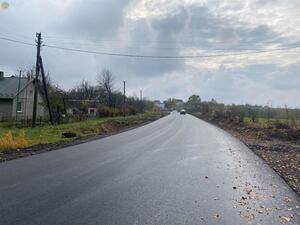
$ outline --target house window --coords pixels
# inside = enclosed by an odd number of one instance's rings
[[[17,112],[22,112],[22,103],[21,102],[17,102]]]

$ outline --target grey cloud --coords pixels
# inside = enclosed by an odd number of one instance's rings
[[[299,64],[294,64],[284,68],[279,68],[271,73],[269,72],[270,74],[268,78],[268,84],[273,88],[285,91],[289,90],[293,90],[297,91],[299,90],[300,78],[299,74],[300,68],[300,64],[298,63]]]
[[[89,1],[81,0],[79,1],[75,1],[68,11],[67,15],[61,19],[61,25],[59,28],[60,32],[69,34],[91,38],[98,38],[109,37],[114,36],[118,29],[122,25],[124,18],[124,11],[130,0],[115,0],[111,1],[103,0],[91,0]]]
[[[300,77],[299,74],[300,69],[300,65],[298,64],[293,64],[286,67],[282,67],[276,64],[262,64],[250,65],[244,68],[232,69],[227,70],[227,74],[230,76],[241,76],[249,81],[258,83],[263,84],[271,89],[280,90],[282,91],[287,90],[299,90]]]
[[[250,65],[246,67],[241,68],[231,69],[228,70],[231,74],[236,75],[241,75],[252,81],[257,82],[265,82],[270,72],[278,71],[279,69],[278,65],[274,64],[256,64],[254,65]]]
[[[275,3],[279,2],[279,0],[255,0],[254,3],[260,5],[264,6],[268,4],[277,4]]]
[[[194,41],[192,46],[195,47],[213,48],[219,45],[214,42],[221,42],[224,49],[225,47],[232,48],[233,46],[238,47],[244,47],[244,45],[239,43],[247,43],[249,47],[254,47],[258,44],[264,42],[270,42],[280,38],[280,34],[277,33],[270,28],[265,25],[261,25],[254,28],[250,27],[247,27],[247,24],[232,23],[233,21],[213,15],[208,8],[204,7],[193,7],[190,11],[190,17],[189,32]],[[215,40],[213,42],[209,42],[208,40]]]
[[[130,30],[131,38],[128,47],[125,51],[131,53],[146,55],[179,55],[179,49],[176,49],[177,45],[177,39],[176,34],[185,28],[187,20],[187,12],[184,8],[180,8],[176,13],[162,18],[157,18],[153,21],[148,21],[144,19],[140,19],[130,26],[133,28]],[[184,60],[180,59],[176,60],[156,59],[135,59],[119,58],[113,60],[113,64],[118,68],[122,68],[122,73],[126,72],[132,75],[144,77],[150,77],[154,76],[158,77],[163,74],[174,71],[180,71],[184,69]]]
[[[0,71],[3,71],[2,67],[5,68],[11,68],[11,71],[15,71],[15,73],[16,73],[18,69],[27,70],[29,70],[34,65],[36,52],[35,48],[31,46],[23,46],[18,44],[6,42],[0,42],[0,47],[1,51],[0,58]],[[13,74],[7,74],[4,76],[8,76]]]
[[[239,28],[238,32],[243,39],[245,41],[249,43],[254,43],[269,42],[273,41],[280,37],[280,35],[275,32],[271,29],[265,25],[261,25],[253,29],[243,29]]]
[[[158,18],[152,21],[152,26],[158,33],[158,40],[167,40],[173,36],[184,30],[188,17],[188,13],[185,7],[179,7],[176,13],[172,15],[167,15],[167,16],[163,18]]]

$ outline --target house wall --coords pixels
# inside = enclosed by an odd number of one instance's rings
[[[10,117],[12,114],[12,100],[8,99],[0,99],[0,120],[6,119]]]
[[[20,92],[19,97],[19,102],[21,102],[21,107],[22,111],[20,112],[18,112],[18,118],[31,118],[33,114],[34,93],[34,84],[32,83],[30,83],[27,87]],[[42,105],[43,101],[43,99],[40,92],[38,92],[38,96],[37,113],[37,117],[42,117],[46,115],[45,111],[45,107]],[[16,115],[17,97],[15,97],[15,98],[13,101],[13,105],[12,116],[15,117]]]

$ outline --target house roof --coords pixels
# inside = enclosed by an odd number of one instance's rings
[[[2,79],[0,79],[0,99],[14,99],[18,92],[19,78],[17,77],[5,77]],[[27,78],[21,78],[20,81],[20,91],[29,83]]]

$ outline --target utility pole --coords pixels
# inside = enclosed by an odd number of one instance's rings
[[[126,114],[126,110],[125,106],[126,102],[126,83],[127,82],[123,81],[124,88],[123,97],[123,115],[125,118]]]
[[[143,99],[143,93],[141,89],[140,91],[140,101],[144,100]]]
[[[34,96],[33,111],[32,122],[32,126],[35,127],[36,123],[37,106],[38,94],[38,79],[40,71],[40,64],[39,66],[40,54],[41,46],[42,42],[41,37],[41,33],[37,33],[36,35],[37,39],[37,50],[36,63],[36,67],[34,83],[35,87],[34,88]]]
[[[18,112],[19,100],[19,96],[21,81],[22,70],[20,68],[19,72],[18,85],[17,95],[16,98],[17,96],[16,101],[16,123],[18,120]]]
[[[43,64],[41,55],[39,58],[39,64],[41,71],[42,76],[43,86],[45,92],[45,96],[47,104],[47,106],[49,114],[50,121],[52,125],[54,124],[52,112],[49,99],[48,91],[46,82],[46,78],[45,76]]]

